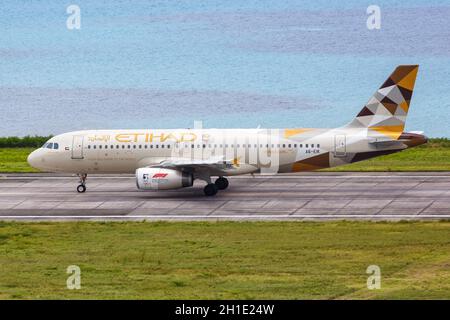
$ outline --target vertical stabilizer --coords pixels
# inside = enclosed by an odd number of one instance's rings
[[[378,90],[374,94],[352,122],[347,127],[359,127],[368,128],[368,135],[375,136],[381,136],[396,140],[403,132],[408,111],[418,70],[419,65],[402,65],[397,67],[394,71]]]

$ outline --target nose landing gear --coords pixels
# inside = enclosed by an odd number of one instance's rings
[[[84,193],[86,190],[86,184],[87,174],[78,174],[78,176],[80,179],[80,185],[77,186],[77,192],[80,193]]]

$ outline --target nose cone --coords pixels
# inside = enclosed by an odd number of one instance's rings
[[[38,166],[39,161],[38,150],[36,150],[29,154],[28,158],[27,156],[27,161],[30,166],[34,168],[39,169]]]

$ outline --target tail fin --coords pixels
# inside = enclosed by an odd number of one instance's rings
[[[418,70],[419,65],[402,65],[397,67],[394,71],[372,97],[356,117],[349,125],[351,127],[363,127],[368,128],[368,135],[388,137],[391,139],[397,139],[403,132],[408,111]]]

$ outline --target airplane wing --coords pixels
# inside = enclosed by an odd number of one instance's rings
[[[175,169],[179,169],[206,170],[219,170],[219,171],[232,168],[236,165],[236,160],[225,160],[221,157],[217,157],[204,160],[200,159],[180,158],[173,158],[166,160],[164,160],[159,163],[151,165],[148,167],[170,168]]]

